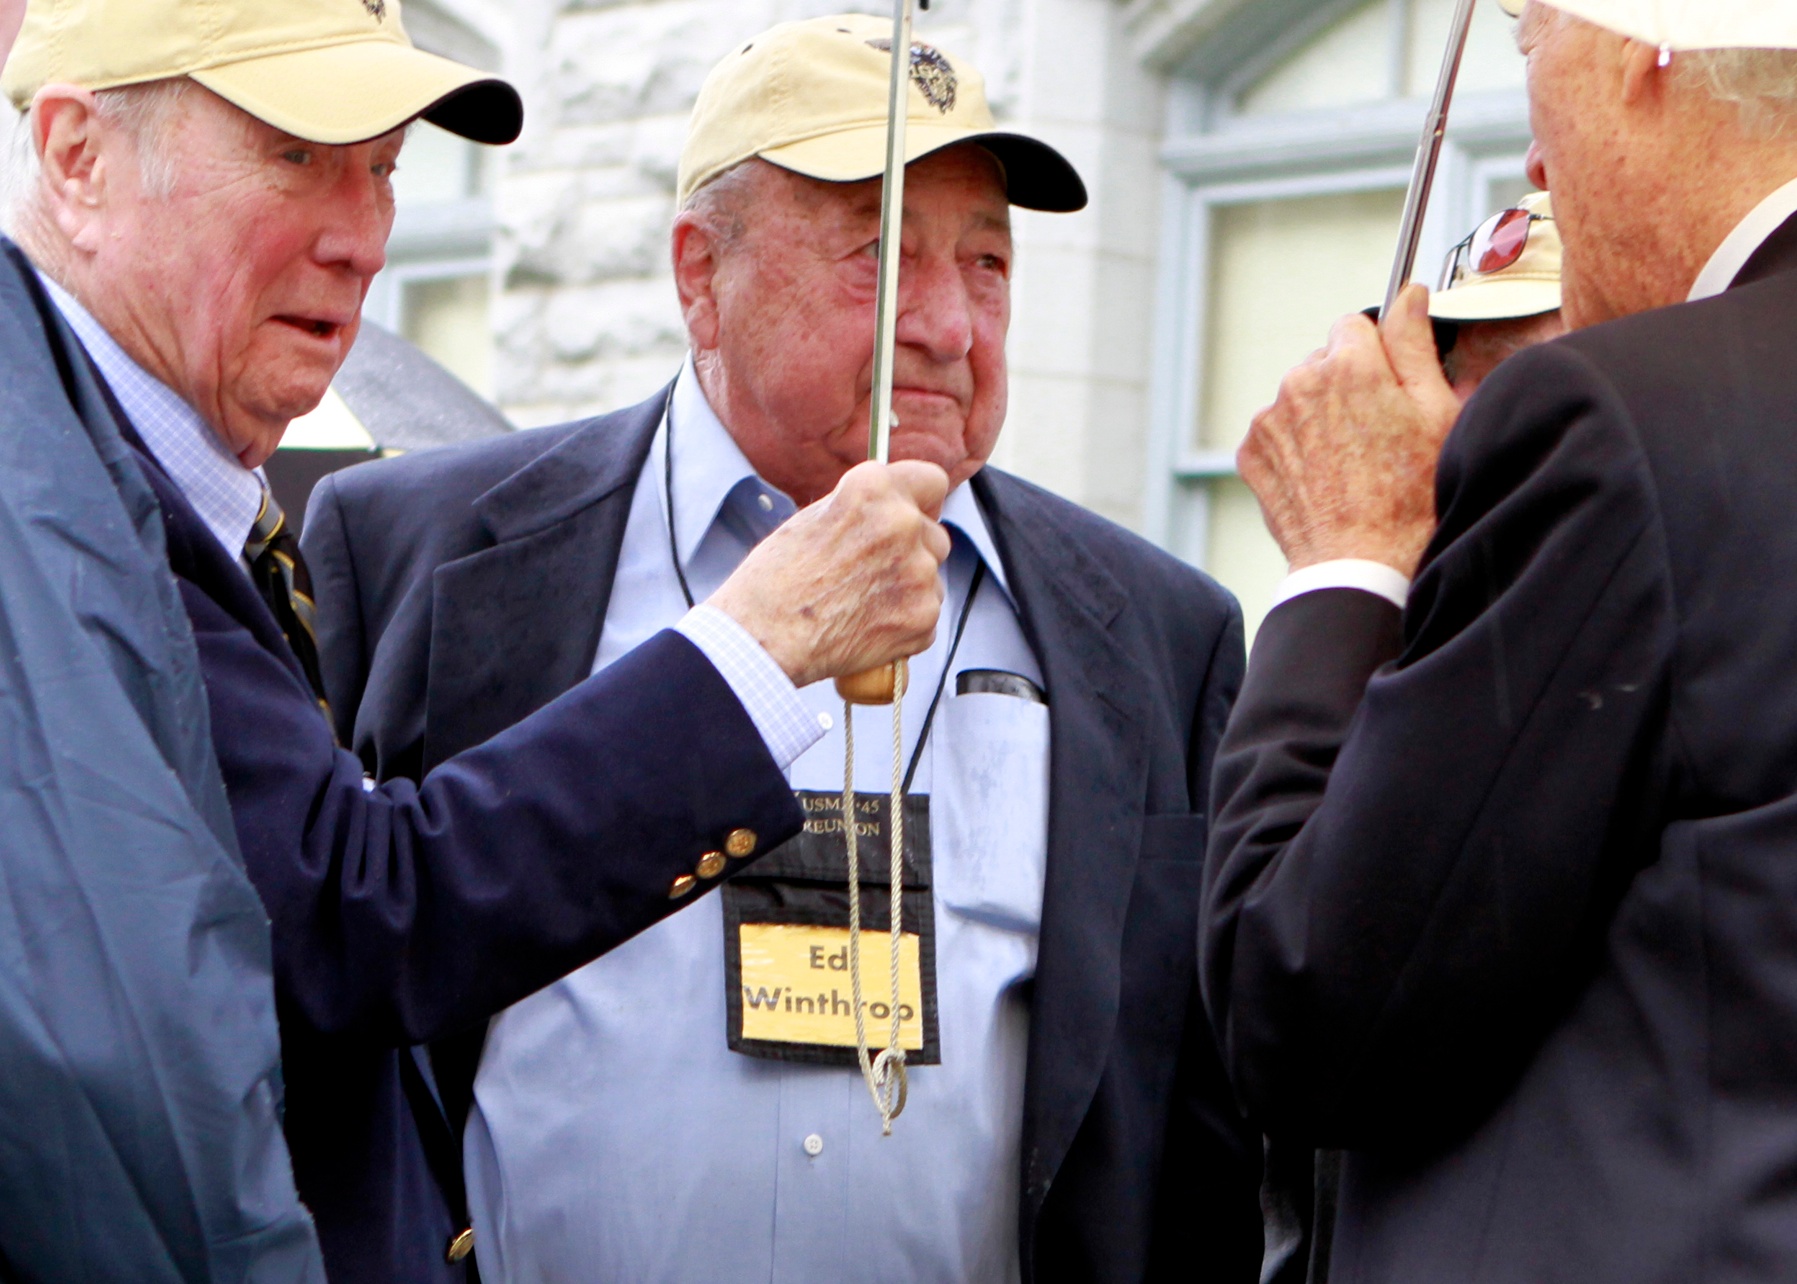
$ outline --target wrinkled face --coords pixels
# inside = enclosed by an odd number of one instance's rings
[[[21,26],[26,8],[26,0],[0,0],[0,63],[4,63],[5,58]]]
[[[257,466],[273,453],[290,420],[317,407],[354,342],[366,288],[381,267],[393,217],[391,178],[405,135],[400,130],[368,144],[326,146],[295,140],[195,86],[173,108],[172,189],[165,194],[147,185],[135,163],[114,164],[107,175],[103,208],[77,247],[91,254],[101,320],[136,360],[195,407],[246,466]]]
[[[718,251],[714,273],[715,335],[694,328],[695,353],[715,408],[762,475],[803,504],[830,492],[844,471],[866,458],[875,320],[881,181],[825,184],[767,166],[736,237]],[[1005,339],[1009,320],[1012,250],[1008,202],[998,164],[977,146],[959,146],[925,157],[907,168],[894,385],[893,458],[934,461],[958,484],[981,468],[996,443],[1006,409]]]

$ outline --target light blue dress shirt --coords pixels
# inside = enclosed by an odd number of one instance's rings
[[[1019,1276],[1016,1236],[1029,983],[1034,973],[1046,863],[1049,749],[1047,708],[1010,695],[955,695],[952,674],[913,789],[930,793],[942,1065],[912,1068],[908,1106],[888,1139],[857,1069],[784,1064],[727,1050],[721,897],[710,895],[575,974],[514,1006],[494,1021],[481,1067],[467,1140],[469,1191],[483,1276],[495,1284],[619,1280],[639,1284],[833,1284],[838,1281],[1006,1281]],[[676,527],[682,560],[695,598],[713,591],[761,537],[792,513],[792,501],[760,480],[706,401],[688,362],[672,399]],[[990,532],[970,487],[953,492],[943,514],[955,533],[942,626],[932,648],[914,661],[905,707],[906,753],[913,748],[977,560],[989,568],[953,669],[1005,668],[1041,683],[1039,668],[1023,636]],[[603,668],[686,612],[669,547],[663,422],[634,498],[594,668]],[[843,767],[841,705],[828,682],[800,693],[824,735],[789,771],[796,788],[840,790]],[[886,709],[857,714],[857,788],[874,793],[890,788],[891,718]],[[885,986],[884,969],[873,967],[868,984]]]

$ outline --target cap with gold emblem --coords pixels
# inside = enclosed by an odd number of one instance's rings
[[[682,204],[706,182],[755,156],[797,173],[823,181],[846,182],[876,178],[884,172],[892,22],[864,15],[840,15],[777,25],[734,50],[707,77],[695,106],[679,167],[678,200]],[[995,156],[1004,168],[1009,199],[1018,206],[1056,212],[1080,210],[1087,202],[1086,188],[1071,164],[1055,148],[1029,136],[996,128],[979,71],[924,42],[912,43],[906,138],[906,163],[950,146],[974,141]]]
[[[22,28],[0,82],[13,104],[24,111],[42,86],[60,82],[100,90],[187,76],[246,112],[297,138],[326,145],[374,139],[420,117],[473,141],[498,144],[514,141],[522,126],[522,101],[504,80],[414,48],[402,25],[399,0],[29,0]]]
[[[1635,40],[1676,51],[1690,51],[1741,48],[1797,49],[1797,4],[1786,0],[1603,0],[1537,0]],[[1521,14],[1527,0],[1497,0],[1501,7],[1514,17]]]

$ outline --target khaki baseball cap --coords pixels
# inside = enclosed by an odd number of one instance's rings
[[[401,21],[400,0],[29,0],[23,26],[0,80],[0,87],[22,112],[46,83],[69,83],[96,91],[187,76],[249,114],[295,137],[323,144],[346,144],[376,138],[420,117],[473,141],[497,144],[513,142],[522,127],[522,105],[517,91],[501,79],[413,48]]]
[[[1633,39],[1678,51],[1747,48],[1797,49],[1797,4],[1790,0],[1539,0],[1565,12]],[[1527,0],[1497,0],[1501,7],[1512,16],[1520,16]]]
[[[1439,321],[1470,322],[1522,319],[1558,310],[1562,305],[1561,276],[1562,242],[1553,218],[1550,197],[1545,193],[1535,193],[1519,201],[1516,207],[1538,217],[1531,221],[1522,253],[1513,263],[1485,274],[1478,271],[1476,263],[1462,263],[1457,257],[1453,280],[1430,297],[1430,316]]]
[[[892,27],[890,20],[862,15],[839,15],[777,25],[734,50],[707,77],[695,105],[679,167],[678,200],[683,205],[703,184],[754,156],[810,178],[834,182],[862,181],[884,173]],[[978,70],[925,43],[913,41],[906,136],[906,163],[952,145],[974,142],[994,155],[1005,170],[1009,200],[1020,207],[1069,213],[1086,206],[1086,188],[1071,164],[1054,148],[1026,135],[996,129]]]

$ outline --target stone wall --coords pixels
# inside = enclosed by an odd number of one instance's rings
[[[509,153],[497,192],[499,288],[495,304],[499,401],[512,420],[525,427],[613,409],[643,398],[669,378],[685,352],[685,340],[667,260],[678,154],[690,106],[708,69],[736,44],[773,23],[850,9],[889,14],[886,4],[830,0],[526,0],[515,8],[507,68],[527,97],[528,132]],[[980,66],[999,119],[1039,134],[1068,153],[1093,189],[1093,207],[1074,216],[1018,215],[1011,416],[996,461],[1131,525],[1139,521],[1158,185],[1154,162],[1160,119],[1160,82],[1133,59],[1116,0],[939,0],[918,18],[917,33]]]

